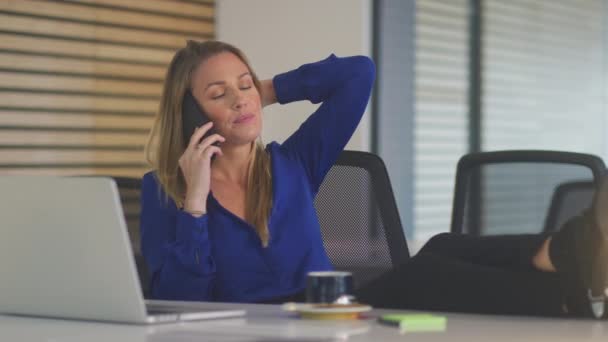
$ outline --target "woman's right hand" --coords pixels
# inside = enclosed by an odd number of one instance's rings
[[[217,142],[224,142],[226,139],[218,134],[213,134],[202,140],[203,136],[213,127],[213,122],[209,122],[197,128],[192,136],[186,149],[179,159],[179,164],[185,180],[186,186],[186,195],[183,209],[195,216],[201,216],[206,213],[206,202],[210,189],[211,159],[214,154],[222,155],[221,149],[213,144]]]

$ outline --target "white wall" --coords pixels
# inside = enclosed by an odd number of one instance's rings
[[[371,56],[371,19],[372,13],[371,0],[216,0],[216,39],[231,43],[242,49],[249,58],[253,68],[261,79],[270,78],[276,74],[295,68],[302,64],[322,59],[333,53],[339,56],[360,54]],[[275,140],[280,142],[290,135],[317,106],[306,102],[300,102],[284,106],[276,105],[265,108],[263,138],[266,143]],[[348,145],[348,149],[369,150],[369,108],[358,129]]]

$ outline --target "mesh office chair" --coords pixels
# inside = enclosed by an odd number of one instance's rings
[[[149,293],[148,289],[149,283],[149,279],[146,265],[141,251],[140,242],[140,227],[139,223],[140,217],[140,202],[141,180],[137,178],[121,177],[112,177],[115,181],[119,191],[129,235],[140,280],[140,284],[145,298],[147,298]]]
[[[385,165],[379,157],[370,153],[354,151],[344,151],[326,176],[315,199],[315,205],[320,222],[325,249],[335,268],[353,272],[356,287],[361,287],[385,272],[390,270],[409,259],[409,252]]]
[[[561,184],[574,181],[590,182],[595,190],[605,172],[604,162],[597,156],[579,153],[530,150],[473,153],[463,156],[458,163],[452,216],[451,232],[478,235],[512,234],[525,233],[538,233],[544,230],[558,230],[559,226],[546,227],[546,217],[554,191]]]

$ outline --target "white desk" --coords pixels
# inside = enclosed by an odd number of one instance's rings
[[[141,326],[61,320],[25,318],[0,315],[0,341],[29,341],[62,342],[72,341],[153,342],[175,341],[186,342],[263,341],[268,342],[291,341],[309,342],[324,341],[367,341],[380,342],[403,341],[490,341],[494,342],[505,341],[601,341],[605,342],[608,338],[608,322],[601,322],[590,320],[536,318],[526,317],[467,315],[461,314],[447,314],[447,329],[442,332],[424,332],[400,334],[398,328],[378,324],[374,318],[354,321],[324,321],[302,320],[280,310],[280,306],[272,305],[242,305],[224,304],[228,307],[245,307],[248,311],[248,315],[242,318],[149,326]],[[371,313],[370,317],[389,311],[379,310]]]

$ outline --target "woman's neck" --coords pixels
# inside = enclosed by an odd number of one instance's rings
[[[211,168],[212,172],[212,179],[217,181],[235,183],[245,186],[247,182],[248,172],[251,158],[254,151],[254,143],[241,145],[229,145],[221,146],[222,151],[222,155],[217,157],[213,160]]]

